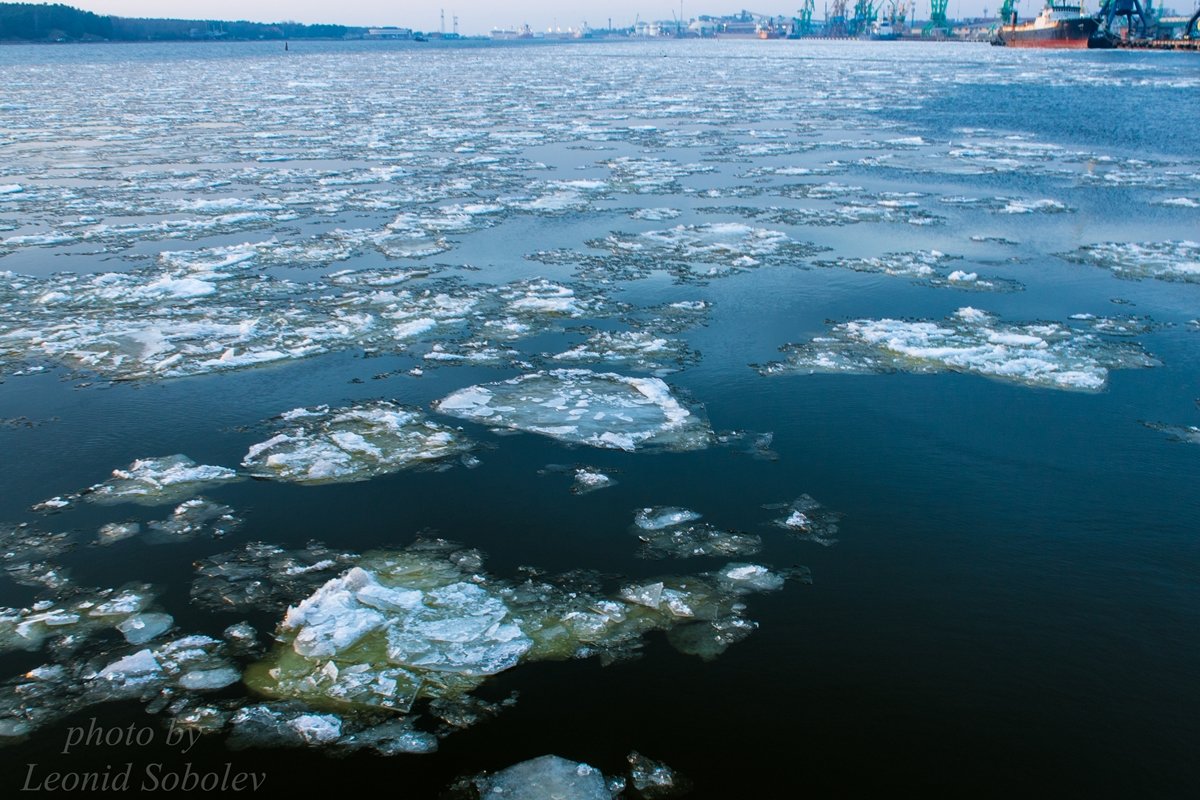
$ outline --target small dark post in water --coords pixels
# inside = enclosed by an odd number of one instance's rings
[[[288,42],[285,41],[285,52],[288,51]]]

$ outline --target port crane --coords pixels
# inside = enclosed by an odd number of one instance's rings
[[[826,13],[826,35],[833,37],[845,36],[848,35],[846,14],[846,8],[848,0],[833,0],[832,11],[827,6]]]
[[[1116,35],[1112,29],[1118,17],[1124,17],[1126,30],[1130,36],[1135,36],[1135,24],[1140,26],[1140,36],[1148,36],[1151,29],[1152,14],[1148,0],[1145,9],[1139,0],[1103,0],[1098,16],[1104,35],[1111,37]]]
[[[852,36],[859,36],[869,32],[871,24],[877,20],[878,9],[874,4],[873,0],[856,0],[854,8],[854,14],[848,25],[848,33]]]
[[[947,9],[949,0],[931,0],[931,6],[930,19],[923,28],[922,33],[923,36],[934,36],[940,33],[945,34],[949,34],[951,29],[947,17]]]
[[[812,21],[813,15],[815,8],[815,0],[803,0],[803,5],[798,11],[799,14],[797,30],[797,34],[801,36],[810,36],[814,31]]]

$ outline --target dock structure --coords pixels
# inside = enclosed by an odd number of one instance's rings
[[[1114,47],[1123,49],[1185,51],[1200,52],[1200,39],[1119,39],[1113,42]]]

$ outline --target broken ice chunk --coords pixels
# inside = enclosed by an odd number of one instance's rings
[[[612,796],[608,790],[604,775],[598,770],[584,763],[573,762],[555,755],[545,755],[509,767],[491,776],[482,776],[474,779],[475,786],[481,797],[499,800],[612,800]]]
[[[131,502],[143,505],[160,505],[178,502],[195,495],[211,487],[238,480],[237,473],[231,469],[218,466],[200,465],[183,454],[156,458],[139,459],[126,468],[113,470],[112,477],[85,490],[83,495],[88,501],[104,504]]]
[[[1106,388],[1109,369],[1153,367],[1157,362],[1133,343],[1109,342],[1061,323],[1003,323],[989,313],[965,306],[943,322],[861,319],[835,325],[829,336],[783,347],[788,359],[759,368],[763,375],[824,372],[857,374],[901,371],[924,374],[948,371],[967,372],[1036,387],[1095,392]]]
[[[754,535],[724,531],[704,523],[677,525],[655,530],[644,531],[637,535],[642,544],[639,556],[643,558],[687,558],[701,556],[736,556],[753,555],[761,550],[761,538]]]
[[[139,621],[137,617],[153,603],[154,595],[149,585],[131,584],[117,590],[109,589],[90,592],[81,592],[56,602],[40,601],[27,609],[0,608],[0,652],[8,650],[37,650],[49,637],[70,637],[77,642],[105,628],[118,628],[131,643],[141,643],[154,637],[170,626],[170,617],[164,614],[148,614]]]
[[[279,417],[286,429],[272,438],[251,446],[242,464],[255,476],[302,483],[327,483],[362,481],[377,476],[432,463],[470,451],[471,443],[458,431],[432,421],[419,412],[384,400],[345,408],[331,409],[324,406],[311,409],[295,409]]]
[[[574,482],[571,491],[576,494],[584,494],[615,485],[616,481],[612,477],[597,470],[586,468],[580,468],[574,472]]]
[[[143,644],[153,639],[170,628],[175,621],[169,614],[148,612],[136,614],[126,618],[115,626],[130,644],[138,645]]]
[[[674,507],[646,507],[638,510],[635,514],[634,525],[640,529],[650,531],[658,530],[700,519],[702,515],[697,512],[682,508]]]
[[[764,506],[769,509],[783,509],[783,515],[774,521],[775,525],[802,539],[826,546],[837,543],[836,535],[841,514],[826,509],[809,495],[805,494],[789,504],[780,504]]]
[[[138,535],[141,531],[141,524],[133,521],[123,523],[107,523],[98,530],[97,540],[100,545],[109,545]]]
[[[221,537],[240,527],[241,520],[235,516],[232,508],[203,498],[194,498],[179,505],[167,520],[150,522],[147,527],[150,541],[154,543],[171,543],[185,541],[201,535]]]
[[[275,545],[253,542],[236,551],[216,555],[196,563],[197,577],[190,588],[192,601],[209,609],[247,612],[260,610],[279,611],[297,602],[348,567],[358,555],[335,551],[313,542],[303,550],[285,550]]]
[[[627,366],[632,369],[655,372],[658,376],[676,371],[685,366],[698,361],[698,354],[688,348],[682,340],[665,338],[650,331],[639,330],[635,331],[598,331],[589,336],[586,342],[550,357],[555,361],[576,363],[593,362]]]
[[[667,633],[668,642],[677,650],[686,655],[695,656],[705,661],[711,661],[725,652],[728,647],[749,636],[757,627],[756,622],[738,617],[731,617],[693,623],[670,629]]]
[[[712,433],[706,421],[675,398],[667,384],[656,378],[631,378],[615,374],[566,369],[528,374],[505,381],[469,387],[453,393],[434,404],[441,413],[494,426],[537,433],[571,443],[631,451],[646,447],[680,450],[701,449],[708,446]]]
[[[1108,269],[1118,277],[1135,279],[1148,277],[1163,280],[1191,282],[1200,282],[1200,242],[1184,241],[1136,242],[1113,242],[1082,246],[1073,252],[1058,254],[1061,258],[1078,263],[1088,264]]]
[[[756,564],[730,563],[715,573],[719,584],[723,587],[731,589],[737,592],[750,591],[756,592],[775,591],[783,587],[785,581],[784,577],[773,573],[765,567]]]
[[[627,757],[630,775],[630,784],[640,797],[649,800],[674,796],[687,791],[690,787],[690,782],[664,763],[648,758],[633,750]]]

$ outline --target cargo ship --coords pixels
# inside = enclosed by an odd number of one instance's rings
[[[1098,20],[1086,14],[1082,3],[1074,5],[1049,1],[1035,20],[1020,24],[1016,23],[1017,17],[1014,11],[1011,23],[997,29],[992,40],[992,45],[1014,47],[1062,48],[1087,48],[1091,39],[1100,26]]]

